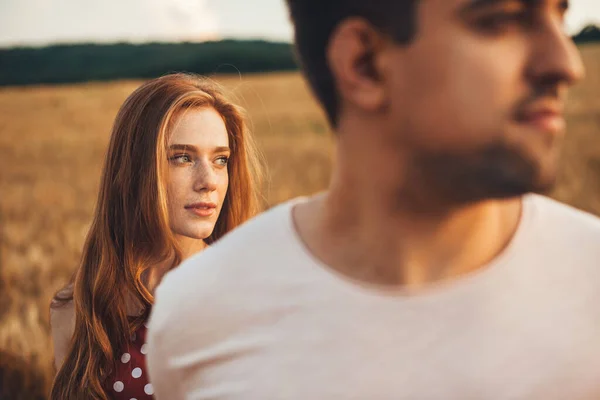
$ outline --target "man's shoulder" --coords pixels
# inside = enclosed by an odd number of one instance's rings
[[[291,229],[291,210],[297,199],[276,206],[252,219],[229,233],[205,250],[191,257],[166,275],[160,285],[157,291],[168,292],[172,295],[180,294],[185,297],[187,291],[192,291],[198,294],[206,295],[223,290],[235,290],[235,286],[248,282],[258,273],[260,268],[267,268],[275,263],[285,252],[277,251],[289,244],[290,240],[294,240],[293,233]]]
[[[539,223],[547,228],[559,228],[570,231],[579,231],[588,233],[594,235],[600,235],[600,218],[590,213],[546,196],[534,194],[529,196],[529,201],[533,206],[533,210],[537,215]]]
[[[234,261],[247,261],[251,258],[264,256],[270,249],[294,238],[291,216],[291,211],[298,198],[278,205],[266,211],[243,224],[227,234],[204,251],[197,254],[190,258],[183,267],[175,270],[182,273],[187,269],[196,270],[193,264],[197,264],[198,268],[202,263],[202,267],[215,268],[219,265],[228,264]]]
[[[287,263],[282,259],[290,255],[286,249],[294,239],[291,229],[291,210],[296,201],[291,201],[272,208],[232,231],[205,250],[189,258],[176,268],[166,274],[155,293],[156,300],[150,325],[155,331],[183,321],[216,321],[223,320],[223,315],[227,315],[226,321],[234,325],[236,321],[242,321],[256,309],[253,302],[266,291],[273,290],[277,285],[277,275],[282,273],[278,267]],[[211,329],[210,325],[188,327],[188,331],[197,333],[205,329]]]
[[[536,248],[545,250],[539,254],[544,254],[548,257],[558,260],[564,257],[571,257],[571,262],[575,262],[580,265],[586,265],[595,270],[600,259],[600,218],[592,214],[544,196],[535,195],[530,198],[530,220],[534,221],[530,231],[530,241]]]

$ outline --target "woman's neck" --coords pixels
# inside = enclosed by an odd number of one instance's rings
[[[186,260],[186,259],[195,254],[205,249],[209,245],[203,240],[188,237],[178,236],[177,239],[177,244],[181,252],[182,261]]]
[[[169,258],[152,266],[146,270],[142,277],[143,283],[152,295],[155,290],[166,273],[170,270],[176,267],[174,257]],[[193,255],[205,249],[209,245],[204,240],[194,239],[185,237],[185,238],[178,237],[178,241],[177,244],[181,253],[181,258],[180,262],[182,262]]]

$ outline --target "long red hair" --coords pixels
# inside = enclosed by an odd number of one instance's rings
[[[98,199],[91,226],[84,245],[80,267],[75,273],[72,286],[58,292],[51,307],[59,307],[72,299],[75,309],[75,329],[64,361],[56,376],[51,393],[51,399],[60,400],[88,398],[108,399],[103,387],[104,380],[115,368],[117,355],[124,348],[131,333],[138,329],[150,313],[153,297],[142,281],[142,275],[145,270],[166,260],[173,260],[173,267],[181,262],[181,254],[169,225],[166,184],[168,177],[167,143],[170,130],[181,113],[192,108],[212,107],[222,116],[229,136],[231,155],[228,165],[229,185],[222,209],[213,232],[206,242],[210,244],[260,211],[259,187],[260,179],[260,166],[258,154],[246,126],[243,110],[226,99],[218,85],[210,80],[187,74],[171,74],[147,82],[129,96],[119,111],[114,124],[102,174]],[[127,313],[127,304],[133,302],[143,310],[132,322]]]

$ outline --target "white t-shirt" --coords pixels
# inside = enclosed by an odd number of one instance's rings
[[[291,212],[294,202],[283,204],[256,218],[168,274],[156,292],[156,302],[150,322],[148,366],[157,399],[344,400],[430,399],[565,400],[600,399],[600,219],[540,196],[524,196],[524,212],[517,232],[508,248],[489,265],[465,277],[409,295],[401,290],[384,290],[358,284],[331,272],[309,253],[295,232]]]

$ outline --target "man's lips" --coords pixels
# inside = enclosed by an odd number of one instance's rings
[[[563,108],[557,104],[543,104],[535,106],[529,107],[518,114],[516,119],[518,123],[528,125],[537,129],[543,131],[553,134],[559,134],[565,130],[566,124]]]

